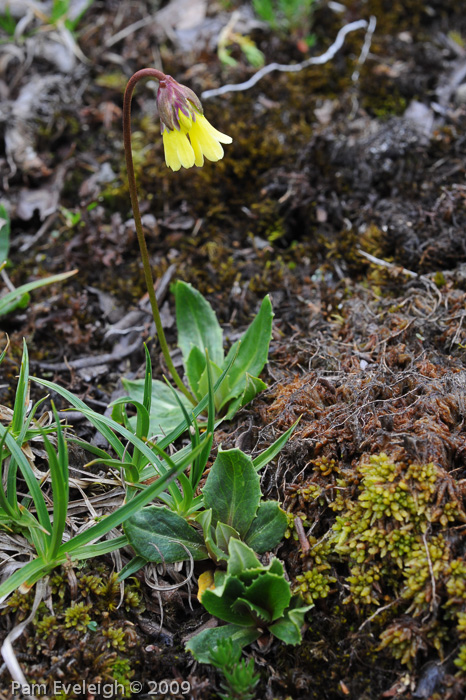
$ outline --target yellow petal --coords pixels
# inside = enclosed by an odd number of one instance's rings
[[[178,171],[181,167],[181,162],[178,155],[176,144],[172,137],[175,132],[171,132],[165,129],[162,135],[164,147],[166,165],[174,171]]]
[[[175,130],[171,131],[166,128],[163,132],[163,140],[165,151],[165,160],[168,167],[175,171],[179,170],[181,166],[188,168],[193,167],[195,160],[194,152],[185,132],[182,128],[180,131]]]
[[[189,117],[184,114],[180,108],[178,111],[179,123],[181,127],[181,131],[188,132],[192,126],[193,120]]]
[[[192,144],[196,144],[196,150],[197,152],[201,151],[208,160],[213,161],[218,161],[223,157],[224,153],[223,148],[215,137],[206,129],[204,123],[196,121],[189,133],[189,135]]]
[[[210,570],[208,570],[202,573],[201,573],[198,579],[198,584],[199,588],[197,596],[198,599],[201,603],[202,596],[204,592],[208,589],[215,589],[214,578],[214,573]]]
[[[195,165],[198,167],[202,167],[204,164],[204,158],[201,146],[194,136],[194,139],[191,132],[190,137],[191,144],[193,148],[195,156]]]
[[[211,134],[217,141],[221,143],[228,144],[232,143],[233,139],[229,136],[219,131],[213,127],[207,119],[202,115],[196,115],[196,121],[203,129]]]
[[[189,168],[193,166],[195,162],[195,157],[193,149],[185,133],[174,131],[176,142],[177,153],[182,166],[186,168]]]

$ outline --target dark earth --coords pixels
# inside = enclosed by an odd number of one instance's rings
[[[120,378],[144,376],[144,340],[150,347],[156,377],[165,373],[144,297],[145,289],[125,174],[121,121],[123,89],[132,72],[149,65],[161,68],[197,93],[248,79],[255,72],[234,40],[229,46],[235,67],[220,62],[216,47],[220,32],[238,9],[237,33],[250,37],[268,62],[295,63],[326,51],[343,25],[373,16],[378,20],[367,57],[359,63],[366,30],[353,31],[331,61],[293,73],[272,72],[250,89],[202,100],[206,116],[218,129],[234,138],[221,161],[174,174],[165,166],[153,84],[138,83],[133,104],[133,145],[142,213],[154,274],[159,282],[163,321],[176,365],[180,367],[170,283],[183,278],[206,295],[231,340],[249,324],[264,295],[270,292],[275,315],[269,362],[262,375],[269,388],[216,433],[214,444],[257,454],[302,416],[291,442],[263,472],[262,488],[267,498],[278,498],[290,515],[288,536],[276,550],[291,582],[315,606],[307,615],[302,644],[291,648],[265,637],[244,650],[262,676],[254,697],[303,700],[462,699],[466,694],[466,323],[466,16],[460,2],[431,0],[317,2],[309,24],[312,47],[305,46],[302,23],[274,29],[256,18],[251,6],[230,2],[95,1],[83,15],[67,47],[44,2],[16,32],[0,28],[0,199],[12,219],[11,249],[5,279],[14,285],[76,268],[78,274],[61,283],[32,292],[29,304],[1,318],[2,348],[9,336],[10,348],[0,367],[1,404],[12,408],[24,337],[28,344],[32,374],[56,381],[102,412],[122,390]],[[48,597],[13,647],[28,682],[122,680],[141,680],[147,698],[151,680],[190,681],[190,698],[219,698],[221,676],[213,667],[196,663],[182,641],[210,619],[196,598],[196,584],[159,595],[142,571],[126,585],[122,604],[116,573],[132,554],[123,550],[119,559],[109,556],[52,572]],[[405,523],[406,546],[398,547],[399,521],[385,504],[380,512],[371,479],[395,501],[403,488],[417,504]],[[15,593],[0,610],[0,639],[29,614],[34,595]],[[105,503],[104,467],[95,467],[86,495],[101,516],[116,503]],[[98,630],[66,623],[71,604],[91,610]],[[94,430],[75,412],[67,418],[77,435],[92,441]],[[9,670],[0,667],[0,699],[13,698]],[[185,571],[173,566],[158,575],[167,585],[185,580]],[[363,508],[374,508],[369,531],[357,531]],[[14,23],[28,16],[22,2],[10,2]],[[90,458],[76,450],[71,466],[81,470]],[[383,482],[383,453],[392,467]],[[31,399],[43,397],[39,386],[31,387]],[[75,488],[71,500],[82,504],[82,494]],[[70,691],[52,697],[85,698]],[[62,411],[67,405],[58,395],[52,397]],[[43,468],[44,451],[37,450],[37,464]]]

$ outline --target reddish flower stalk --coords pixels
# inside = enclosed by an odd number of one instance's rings
[[[182,393],[196,406],[196,401],[183,383],[173,364],[160,317],[160,313],[154,289],[154,281],[150,264],[148,251],[141,220],[134,169],[132,153],[131,130],[131,101],[134,88],[139,80],[149,77],[156,78],[161,84],[165,79],[166,75],[157,69],[147,68],[136,72],[129,80],[124,94],[123,113],[123,136],[130,195],[138,241],[142,258],[145,280],[157,333],[161,349],[168,369],[175,383]]]

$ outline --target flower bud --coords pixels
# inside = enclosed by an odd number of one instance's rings
[[[180,130],[180,112],[187,118],[191,120],[195,119],[196,112],[202,115],[203,111],[202,105],[196,94],[189,88],[179,83],[167,74],[164,79],[160,81],[157,96],[157,103],[162,124],[170,130]]]

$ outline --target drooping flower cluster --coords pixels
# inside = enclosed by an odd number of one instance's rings
[[[201,102],[194,92],[187,87],[180,84],[170,76],[166,75],[164,79],[160,80],[157,98],[165,155],[166,165],[176,172],[182,167],[189,168],[195,165],[201,167],[204,163],[204,157],[211,161],[218,161],[223,157],[224,153],[222,145],[232,143],[232,138],[220,132],[212,126],[204,116]]]

